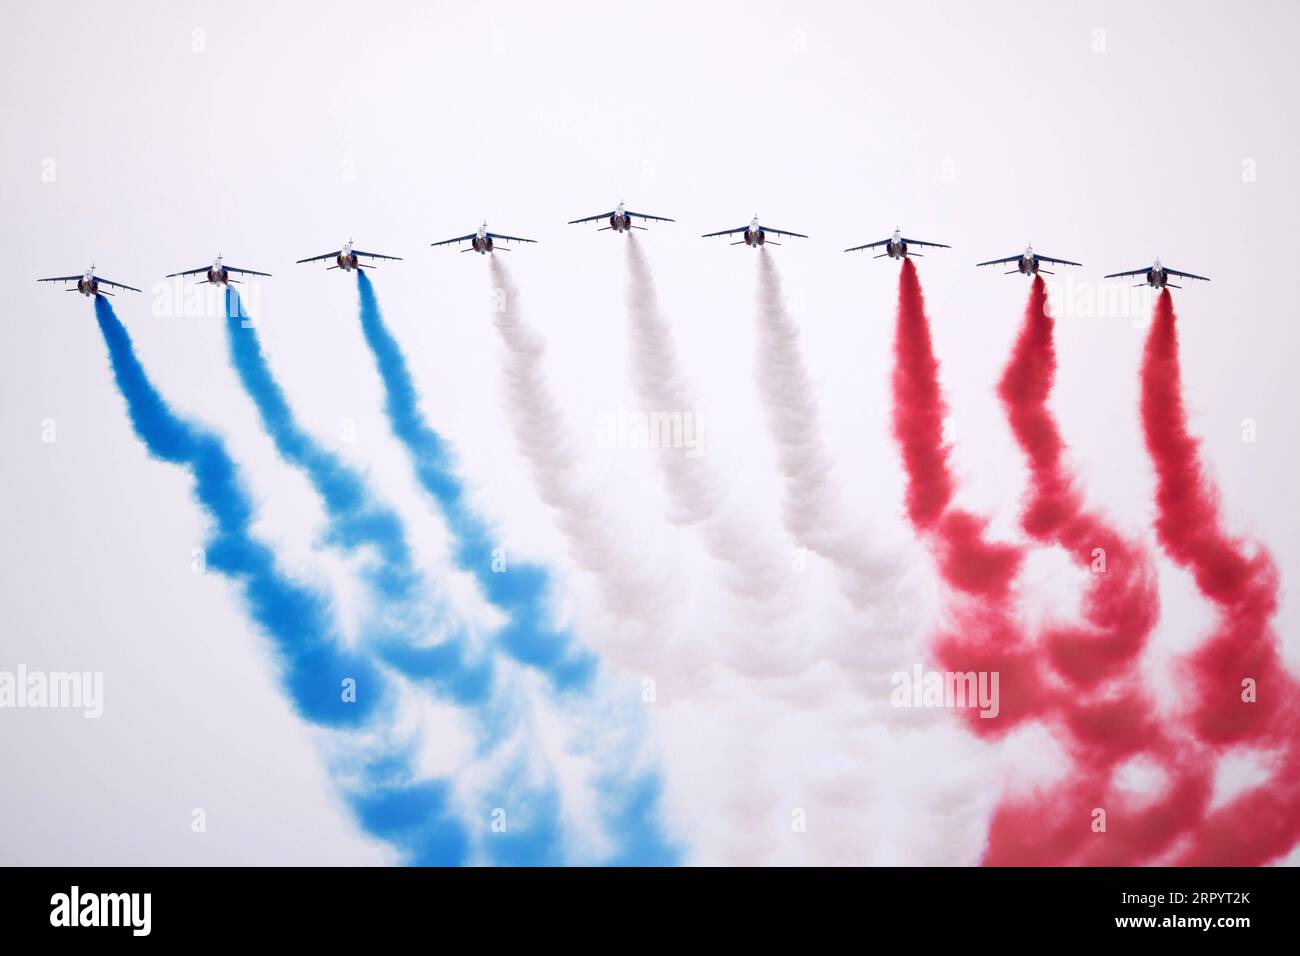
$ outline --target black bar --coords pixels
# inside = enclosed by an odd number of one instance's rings
[[[396,941],[401,933],[439,948],[470,939],[496,944],[515,937],[539,946],[591,941],[617,950],[639,938],[653,946],[684,946],[690,935],[724,933],[729,949],[743,939],[772,943],[780,932],[811,940],[831,932],[862,943],[893,937],[903,946],[909,939],[923,951],[938,941],[966,942],[978,948],[1005,941],[1130,940],[1143,945],[1200,937],[1228,947],[1260,930],[1276,935],[1290,925],[1297,884],[1294,868],[1257,869],[662,869],[197,869],[9,869],[0,898],[0,920],[7,942],[34,937],[46,943],[73,933],[80,944],[143,939],[211,944],[285,941],[293,944]],[[119,927],[51,925],[70,912],[73,885],[85,914],[100,907],[99,894],[149,894],[148,937],[135,935],[143,926],[143,895],[132,909],[118,896],[103,911],[110,917],[117,906]],[[1120,920],[1151,920],[1151,925],[1120,925]],[[1210,919],[1209,928],[1176,921]],[[57,912],[59,893],[68,904]]]

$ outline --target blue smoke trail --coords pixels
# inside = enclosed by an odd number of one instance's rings
[[[418,408],[418,394],[402,351],[382,320],[372,286],[364,271],[357,272],[363,334],[372,351],[385,389],[385,409],[393,432],[411,454],[418,482],[436,500],[452,532],[457,565],[474,575],[492,603],[511,617],[499,637],[502,646],[518,661],[546,672],[560,690],[582,690],[588,688],[596,670],[596,660],[568,634],[546,627],[549,575],[539,566],[512,563],[507,574],[492,570],[493,543],[486,529],[466,505],[463,490],[450,455],[439,435],[426,423]]]
[[[410,454],[418,482],[436,501],[452,533],[456,562],[476,578],[492,603],[509,614],[509,622],[498,637],[505,650],[517,660],[546,674],[558,690],[577,696],[594,694],[598,665],[596,659],[571,635],[545,625],[550,578],[544,569],[531,565],[513,565],[507,574],[492,570],[492,541],[485,527],[469,509],[451,455],[438,434],[429,426],[419,410],[419,397],[402,350],[383,322],[371,282],[363,271],[357,270],[359,310],[363,334],[373,354],[385,391],[385,411],[393,432]],[[610,830],[619,837],[619,848],[608,862],[618,865],[672,865],[678,861],[677,849],[667,843],[658,825],[661,784],[657,775],[635,771],[629,776],[605,767],[600,780],[600,796],[612,812]],[[541,862],[554,850],[540,841],[519,843],[518,850]]]
[[[106,298],[95,297],[95,316],[108,350],[117,388],[125,401],[133,429],[153,457],[189,469],[195,480],[195,497],[213,522],[206,548],[206,565],[238,583],[251,616],[273,643],[284,684],[299,715],[313,723],[336,730],[361,730],[392,703],[391,686],[366,659],[345,649],[333,627],[327,602],[313,591],[289,580],[281,571],[271,550],[251,535],[254,508],[235,465],[219,438],[177,416],[150,382],[133,349],[131,339]],[[403,821],[401,813],[419,804],[426,845],[416,858],[424,862],[462,863],[468,842],[447,810],[446,792],[427,782],[410,782],[409,768],[398,765],[379,767],[377,762],[365,768],[372,785],[367,791],[350,796],[356,814],[373,834],[388,838]],[[349,682],[355,682],[354,700],[343,691]]]
[[[478,725],[480,757],[520,728],[517,708],[509,706],[509,687],[496,687],[490,661],[466,664],[465,636],[458,632],[435,647],[419,647],[401,639],[403,630],[418,631],[431,624],[418,613],[428,601],[428,587],[414,564],[403,523],[395,511],[375,499],[362,476],[312,438],[300,425],[269,365],[236,291],[228,288],[224,304],[230,359],[281,457],[304,472],[325,503],[328,521],[327,542],[348,551],[370,545],[379,557],[378,565],[365,573],[379,612],[390,620],[378,649],[386,663],[412,679],[427,679],[461,705],[474,705],[473,717]],[[520,768],[514,768],[480,815],[486,820],[495,806],[511,806],[508,828],[481,847],[494,864],[533,865],[556,861],[561,851],[558,795],[550,784],[528,785]],[[359,813],[367,828],[414,850],[413,862],[421,862],[423,853],[440,850],[441,831],[429,828],[422,814],[443,807],[446,786],[436,782],[409,792],[381,795]]]
[[[400,632],[427,629],[431,622],[419,618],[429,602],[426,584],[416,568],[400,516],[372,496],[363,477],[313,439],[299,424],[265,358],[255,328],[248,322],[237,292],[228,288],[225,294],[227,337],[231,361],[247,394],[252,398],[264,427],[284,459],[304,472],[323,500],[329,521],[328,542],[350,552],[364,546],[372,546],[379,558],[378,565],[367,568],[366,578],[392,633],[381,634],[379,649],[387,663],[413,679],[427,679],[459,703],[481,702],[488,695],[493,671],[488,661],[470,661],[466,635],[456,631],[434,646],[415,646],[408,640],[394,640]]]

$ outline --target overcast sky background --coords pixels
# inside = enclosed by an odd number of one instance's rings
[[[690,533],[671,528],[651,457],[597,442],[599,416],[638,405],[629,380],[623,237],[565,223],[617,204],[678,220],[640,234],[706,424],[709,451],[758,525],[779,530],[781,487],[754,380],[756,253],[699,235],[750,221],[810,234],[772,251],[795,309],[840,483],[882,536],[903,541],[902,472],[888,432],[888,377],[898,265],[839,251],[893,231],[952,245],[918,261],[951,408],[962,499],[1014,535],[1024,468],[993,392],[1022,312],[1028,284],[973,263],[1034,248],[1085,263],[1053,285],[1061,366],[1054,404],[1090,501],[1149,539],[1152,481],[1137,417],[1137,372],[1150,296],[1124,294],[1101,275],[1162,261],[1214,279],[1176,294],[1189,408],[1232,526],[1271,549],[1288,584],[1300,575],[1297,331],[1292,285],[1300,155],[1295,118],[1297,7],[1291,3],[1105,3],[1000,7],[962,3],[525,4],[46,3],[10,8],[0,50],[5,148],[0,154],[0,274],[8,342],[3,354],[0,668],[104,671],[105,718],[91,722],[72,712],[0,712],[0,863],[378,863],[393,857],[353,824],[329,783],[313,735],[293,714],[227,581],[190,570],[206,526],[183,471],[150,460],[130,430],[88,302],[33,280],[85,269],[146,290],[113,300],[152,378],[174,406],[224,434],[261,506],[258,529],[300,573],[349,593],[347,568],[317,548],[322,513],[303,478],[278,459],[228,364],[221,320],[173,314],[161,276],[225,256],[228,264],[275,273],[249,293],[269,359],[306,427],[361,467],[407,520],[428,568],[445,568],[444,539],[381,415],[380,388],[358,327],[353,277],[293,262],[354,239],[360,248],[406,257],[372,274],[383,310],[412,363],[430,420],[454,444],[474,500],[516,550],[558,569],[566,611],[598,630],[599,598],[537,494],[506,421],[486,259],[428,244],[488,226],[540,242],[508,254],[525,316],[547,339],[547,371],[627,546],[663,557],[704,595],[717,577]],[[647,721],[663,760],[670,823],[704,862],[731,858],[744,809],[714,807],[708,769],[740,751],[757,787],[800,806],[803,765],[856,760],[828,739],[837,717],[722,683],[689,706],[655,705]],[[871,861],[978,860],[978,821],[1002,786],[1007,760],[946,738],[933,752],[961,751],[981,796],[963,841],[923,853],[924,827],[900,795],[929,789],[934,766],[859,766],[883,806],[860,838],[898,841]],[[1148,665],[1156,683],[1213,621],[1185,574],[1161,563],[1162,620]],[[1293,667],[1300,663],[1300,608],[1289,590],[1277,623]],[[721,613],[708,597],[690,597],[682,626],[707,637]],[[778,845],[763,860],[832,860],[829,838],[814,850]],[[807,627],[834,613],[830,589],[808,585]],[[208,810],[209,833],[190,833],[193,807]],[[1045,558],[1042,594],[1054,599],[1053,564]]]

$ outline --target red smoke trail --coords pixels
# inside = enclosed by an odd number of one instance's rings
[[[942,435],[946,409],[939,383],[939,364],[934,356],[923,296],[912,260],[905,258],[901,272],[895,341],[893,432],[902,453],[907,475],[907,512],[914,527],[926,537],[938,560],[940,575],[950,591],[952,622],[936,643],[940,659],[954,671],[997,671],[1000,675],[1000,715],[994,719],[971,718],[976,733],[999,734],[1042,711],[1046,704],[1039,668],[1017,618],[1013,585],[1024,557],[1020,547],[985,540],[986,520],[952,506],[954,483],[948,464],[949,449]]]
[[[1046,716],[1055,704],[1048,673],[1018,619],[1014,585],[1025,555],[1020,547],[986,541],[986,521],[952,506],[954,484],[943,434],[944,404],[922,293],[912,260],[905,259],[901,270],[895,344],[893,432],[903,456],[908,481],[906,498],[909,519],[934,552],[950,603],[951,621],[934,644],[943,666],[955,672],[980,671],[1000,674],[1000,713],[995,719],[983,719],[971,711],[970,726],[976,734],[1000,735],[1024,721]],[[1088,833],[1086,817],[1070,822],[1069,810],[1092,795],[1083,792],[1027,809],[1003,803],[993,815],[985,863],[1051,864],[1071,856]]]
[[[1061,547],[1092,578],[1081,603],[1082,625],[1052,628],[1039,639],[1057,684],[1058,727],[1067,733],[1074,765],[1071,782],[1030,800],[1000,807],[993,822],[987,862],[1042,862],[1139,863],[1168,848],[1172,841],[1199,821],[1210,796],[1209,769],[1196,747],[1171,740],[1160,723],[1138,672],[1139,658],[1160,615],[1154,562],[1148,550],[1087,510],[1076,480],[1065,462],[1065,443],[1047,405],[1057,372],[1053,328],[1043,279],[1035,277],[1020,332],[998,390],[1017,442],[1028,460],[1031,481],[1022,518],[1023,529],[1037,542]],[[1162,772],[1161,794],[1145,806],[1113,791],[1114,773],[1122,763],[1139,756]],[[1107,810],[1105,835],[1082,825],[1096,807]],[[1050,836],[1025,827],[1025,820],[1052,821]]]
[[[1002,390],[1035,479],[1025,516],[1026,527],[1037,540],[1062,545],[1090,568],[1095,547],[1106,548],[1108,578],[1090,588],[1083,601],[1084,626],[1055,630],[1033,642],[1017,616],[1015,582],[1025,554],[1020,547],[987,541],[985,520],[953,507],[954,486],[943,436],[944,405],[922,295],[913,264],[905,260],[901,275],[895,347],[894,435],[902,451],[908,477],[907,506],[912,524],[928,539],[949,592],[952,620],[935,645],[944,667],[956,671],[988,671],[1000,674],[1002,713],[992,721],[970,714],[974,732],[996,736],[1030,719],[1045,722],[1064,740],[1071,763],[1064,781],[1028,799],[1007,800],[994,812],[984,862],[988,864],[1136,863],[1149,860],[1168,849],[1201,815],[1208,797],[1207,778],[1163,733],[1132,667],[1155,621],[1157,605],[1150,556],[1087,512],[1064,462],[1060,434],[1045,406],[1055,371],[1050,322],[1041,285],[1037,289]],[[1117,789],[1116,771],[1128,758],[1140,756],[1164,774],[1163,789],[1155,800]],[[1106,833],[1093,833],[1094,809],[1106,810]]]
[[[1051,632],[1046,643],[1053,666],[1075,684],[1089,688],[1131,666],[1160,616],[1153,558],[1139,543],[1126,539],[1099,517],[1086,511],[1076,481],[1064,461],[1065,445],[1047,404],[1055,378],[1056,356],[1044,281],[1034,278],[1023,324],[998,392],[1018,443],[1029,461],[1031,485],[1022,522],[1027,533],[1040,542],[1061,545],[1080,566],[1093,571],[1093,579],[1083,603],[1083,615],[1089,627]]]
[[[1279,575],[1269,553],[1225,532],[1216,485],[1207,477],[1199,458],[1199,443],[1189,435],[1182,397],[1177,332],[1171,294],[1166,290],[1159,296],[1145,347],[1141,378],[1141,412],[1146,444],[1157,475],[1157,537],[1169,557],[1192,572],[1200,592],[1218,607],[1220,619],[1208,640],[1187,661],[1186,675],[1192,686],[1192,725],[1198,737],[1221,753],[1234,746],[1271,751],[1270,780],[1243,793],[1211,813],[1182,856],[1180,862],[1209,865],[1260,865],[1277,859],[1296,845],[1300,832],[1300,687],[1280,659],[1277,637],[1271,624],[1278,603]],[[1255,700],[1249,701],[1247,682],[1253,682]]]

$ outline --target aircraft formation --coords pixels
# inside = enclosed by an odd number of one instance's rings
[[[475,232],[431,243],[435,247],[470,243],[460,252],[477,252],[482,255],[512,250],[506,243],[534,243],[538,240],[489,231],[485,220]],[[1003,273],[1030,276],[1055,273],[1042,265],[1081,267],[1081,262],[1042,255],[1028,245],[1022,253],[977,263],[977,267],[1001,265],[1015,265]],[[671,218],[631,211],[621,201],[613,210],[569,221],[569,225],[605,222],[597,231],[629,232],[649,228],[635,221],[676,222]],[[703,234],[703,238],[739,236],[731,245],[744,245],[755,248],[781,244],[768,236],[810,238],[805,234],[763,225],[757,213],[747,225]],[[402,257],[358,250],[350,239],[340,249],[299,260],[298,264],[332,261],[327,270],[351,271],[376,268],[375,264],[362,259],[400,261]],[[846,248],[845,252],[881,249],[874,257],[901,260],[910,256],[923,256],[917,248],[950,249],[946,244],[904,237],[897,227],[891,237]],[[1167,267],[1157,258],[1151,266],[1108,274],[1105,279],[1141,277],[1134,287],[1149,286],[1154,289],[1182,288],[1170,281],[1171,277],[1209,281],[1208,277]],[[198,282],[224,286],[246,280],[232,278],[231,274],[269,277],[270,273],[228,266],[219,254],[211,265],[169,274],[165,278],[197,276]],[[77,291],[90,298],[98,294],[113,295],[105,287],[141,292],[137,288],[97,276],[93,264],[80,275],[44,277],[37,282],[76,282],[65,291]]]

